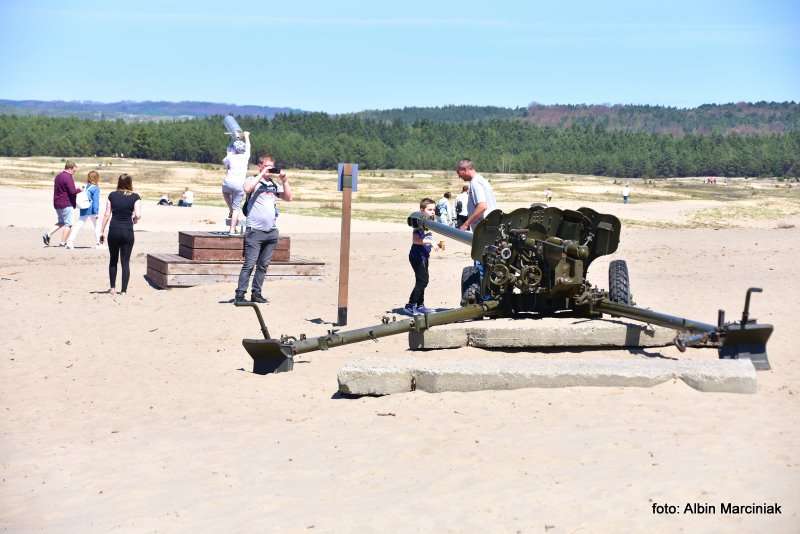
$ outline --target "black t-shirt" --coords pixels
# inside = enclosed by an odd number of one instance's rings
[[[112,212],[111,227],[120,228],[133,228],[133,215],[135,202],[141,199],[137,193],[126,194],[121,191],[113,191],[107,196],[110,203]]]

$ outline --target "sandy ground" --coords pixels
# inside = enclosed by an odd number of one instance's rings
[[[146,253],[177,251],[177,229],[221,229],[221,208],[163,208],[147,205],[136,235],[131,285],[126,298],[107,295],[107,250],[92,250],[87,229],[73,251],[42,246],[40,234],[53,220],[49,191],[0,187],[0,315],[0,410],[0,530],[7,532],[709,532],[800,532],[800,420],[800,365],[795,334],[800,289],[794,268],[800,255],[800,220],[782,221],[789,228],[683,229],[624,228],[619,253],[596,261],[589,278],[605,288],[608,260],[625,257],[638,304],[714,323],[718,307],[737,317],[748,286],[765,288],[752,302],[752,316],[776,326],[768,348],[773,371],[759,373],[759,391],[756,395],[703,394],[677,382],[650,388],[573,388],[437,394],[412,393],[379,398],[337,399],[336,371],[348,358],[372,354],[404,356],[405,336],[313,354],[288,374],[260,376],[249,373],[252,364],[239,339],[260,336],[252,312],[231,307],[232,283],[165,291],[154,290],[144,279]],[[339,221],[287,215],[280,218],[282,232],[292,236],[292,253],[328,261],[328,275],[321,281],[273,281],[266,288],[272,303],[263,307],[272,334],[322,334],[336,315]],[[414,280],[406,259],[410,231],[401,224],[355,221],[353,239],[349,327],[365,326],[405,303]],[[433,258],[426,304],[438,307],[456,306],[459,270],[468,262],[466,247],[449,241],[447,250]],[[625,217],[624,208],[655,219],[683,216],[680,202],[661,214],[662,203],[588,206]],[[782,504],[782,515],[721,516],[719,502]],[[717,515],[654,515],[653,502],[683,507],[692,502],[716,504]],[[486,353],[475,348],[440,352],[448,356],[512,358],[567,357],[579,354]],[[649,350],[662,357],[715,358],[715,351]],[[645,358],[627,351],[593,351],[579,356]]]

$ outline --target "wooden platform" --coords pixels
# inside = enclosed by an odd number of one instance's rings
[[[178,254],[164,253],[147,255],[147,278],[159,288],[184,287],[221,282],[237,282],[243,259],[243,237],[239,235],[230,236],[225,232],[179,232],[178,240],[179,246]],[[287,236],[281,236],[273,254],[272,261],[267,271],[267,281],[278,279],[320,279],[324,274],[324,263],[317,261],[300,258],[291,259],[290,251],[291,239]]]
[[[179,232],[179,247],[178,254],[185,258],[195,260],[232,260],[241,261],[243,257],[243,236],[239,235],[230,236],[225,232]],[[272,258],[272,262],[286,262],[290,260],[290,236],[280,237]]]
[[[198,260],[191,260],[175,254],[164,253],[160,254],[147,254],[147,276],[151,282],[160,288],[184,287],[221,282],[237,282],[241,269],[242,261]],[[324,274],[324,263],[301,258],[296,258],[287,262],[272,262],[267,271],[266,281],[282,279],[320,279]]]

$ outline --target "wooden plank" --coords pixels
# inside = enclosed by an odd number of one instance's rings
[[[225,232],[179,232],[179,244],[188,248],[203,249],[221,249],[232,250],[237,249],[241,250],[243,246],[243,236],[239,235],[230,236]],[[290,236],[280,236],[275,250],[290,250],[291,242]]]
[[[238,280],[238,275],[225,275],[221,274],[211,275],[199,275],[184,274],[180,275],[170,275],[166,277],[166,287],[190,287],[200,285],[218,283],[236,283]],[[294,280],[298,281],[305,280],[319,280],[322,276],[294,275],[271,275],[268,270],[265,282],[276,280]]]
[[[148,271],[152,270],[166,274],[168,271],[168,267],[169,263],[167,259],[163,258],[162,255],[152,254],[147,254],[147,267]]]
[[[192,260],[173,253],[152,253],[147,255],[149,259],[167,264],[179,263],[188,264],[194,264],[198,263],[209,264],[231,264],[235,262],[218,260],[206,260],[202,261]],[[324,265],[324,262],[317,260],[310,259],[302,257],[296,257],[289,261],[280,263],[301,264],[315,264]]]
[[[241,264],[236,263],[196,264],[184,264],[170,264],[168,270],[167,275],[178,275],[182,274],[199,275],[225,275],[229,274],[238,276],[241,270]],[[319,264],[315,265],[287,263],[271,263],[267,270],[267,274],[286,275],[321,275],[323,271],[323,266]]]
[[[208,249],[190,248],[181,244],[179,247],[179,256],[190,260],[205,261],[209,260],[216,261],[237,261],[241,263],[243,259],[241,249]],[[280,261],[285,262],[290,260],[288,249],[280,250],[276,249],[273,253],[272,261]]]
[[[162,254],[148,254],[147,259],[148,270],[156,271],[166,275],[181,274],[201,274],[205,275],[220,274],[238,274],[241,269],[241,261],[207,261],[191,260],[178,255],[160,253]],[[276,261],[271,263],[267,272],[284,275],[306,275],[321,276],[324,271],[325,263],[316,261],[297,258],[288,262]]]
[[[148,268],[146,276],[151,282],[159,288],[164,289],[168,287],[167,275],[158,271]]]

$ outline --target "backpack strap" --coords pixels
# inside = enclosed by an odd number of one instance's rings
[[[245,200],[245,204],[242,210],[243,214],[246,216],[250,213],[252,206],[255,202],[259,195],[266,191],[266,185],[259,181],[259,184],[257,188],[249,193],[248,194]]]

